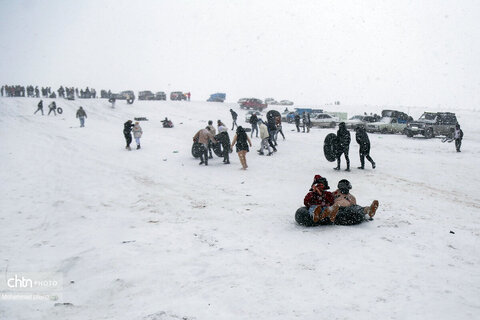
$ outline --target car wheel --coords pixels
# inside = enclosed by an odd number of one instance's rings
[[[387,128],[383,128],[379,131],[383,134],[387,134],[388,132]]]
[[[430,128],[426,130],[425,135],[426,138],[429,139],[434,137],[433,130],[434,129]]]
[[[413,138],[413,133],[409,130],[405,130],[405,132],[406,136],[411,138],[412,136]]]

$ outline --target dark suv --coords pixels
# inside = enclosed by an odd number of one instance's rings
[[[185,94],[181,92],[177,92],[179,91],[175,92],[171,92],[170,95],[170,100],[174,101],[175,100],[182,101],[180,100],[185,100],[187,99]]]
[[[135,97],[134,92],[130,90],[126,90],[128,91],[123,91],[119,93],[118,94],[114,93],[111,94],[111,98],[113,98],[117,100],[126,100],[128,104],[133,104]]]
[[[405,130],[405,132],[408,137],[412,137],[415,135],[420,134],[428,138],[432,138],[436,136],[451,136],[455,129],[455,125],[457,124],[457,119],[455,113],[445,112],[426,112],[416,121],[410,122]]]
[[[152,91],[140,91],[138,97],[139,100],[154,100],[155,98],[155,96]]]
[[[166,100],[166,96],[165,92],[161,91],[160,92],[156,92],[155,95],[155,100]]]
[[[267,108],[267,104],[264,104],[261,99],[250,98],[243,101],[240,104],[240,108],[245,109],[252,109],[256,110],[261,111],[266,108]]]

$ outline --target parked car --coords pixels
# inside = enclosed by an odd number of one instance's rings
[[[267,104],[264,104],[260,99],[250,98],[240,104],[240,108],[245,109],[252,109],[260,111],[265,110],[263,109],[267,108]]]
[[[282,100],[278,103],[281,105],[293,105],[294,103],[292,101],[286,100]]]
[[[187,98],[185,94],[179,91],[175,91],[170,93],[170,100],[174,101],[177,100],[177,101],[186,100]]]
[[[166,100],[166,93],[162,91],[158,92],[156,92],[155,95],[155,100]]]
[[[240,99],[236,102],[240,105],[244,102],[248,100],[249,99],[251,98],[242,98]]]
[[[226,98],[226,94],[224,93],[214,93],[213,95],[212,93],[207,101],[210,102],[224,102]]]
[[[371,123],[376,122],[376,118],[372,116],[357,115],[352,117],[349,120],[345,121],[346,127],[348,129],[353,130],[358,127],[361,127],[366,128],[367,123]]]
[[[339,123],[339,119],[338,117],[334,117],[326,113],[319,113],[314,115],[314,116],[310,118],[312,127],[331,128],[335,128],[337,123],[338,121]]]
[[[139,100],[155,100],[155,96],[152,91],[140,91],[138,97]]]
[[[256,114],[258,119],[263,119],[263,113],[259,112],[261,111],[250,110],[248,111],[247,112],[245,116],[245,122],[249,123],[250,119],[253,114]]]
[[[117,93],[113,93],[111,94],[111,98],[113,98],[117,100],[126,100],[128,104],[132,104],[133,103],[135,99],[135,95],[133,91],[129,90],[128,90]]]
[[[377,132],[386,134],[387,133],[401,133],[403,134],[407,126],[407,122],[400,122],[397,118],[387,117],[382,117],[378,122],[368,123],[366,125],[366,131],[372,133]]]
[[[265,104],[270,105],[277,105],[278,103],[275,99],[271,98],[266,98],[265,100]]]
[[[418,134],[425,136],[427,138],[432,138],[436,136],[446,136],[450,137],[453,133],[455,129],[457,123],[457,119],[455,113],[445,112],[424,112],[422,116],[418,120],[409,123],[406,128],[405,133],[408,137],[412,137]]]

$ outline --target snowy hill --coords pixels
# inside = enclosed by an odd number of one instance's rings
[[[238,124],[245,125],[244,112],[235,104],[196,102],[153,102],[137,101],[131,106],[120,100],[114,110],[106,100],[56,100],[65,112],[56,116],[33,115],[38,99],[18,98],[0,98],[0,136],[2,141],[0,205],[2,230],[0,234],[1,272],[55,272],[63,275],[63,285],[57,301],[20,301],[0,300],[0,319],[402,319],[473,319],[480,314],[480,198],[477,189],[480,184],[480,110],[454,110],[465,134],[461,153],[456,153],[454,146],[439,139],[408,138],[401,135],[370,134],[371,154],[377,164],[377,169],[359,170],[358,146],[353,139],[350,150],[353,172],[336,172],[323,155],[323,140],[331,129],[312,129],[309,134],[295,132],[293,124],[284,124],[285,141],[279,140],[278,152],[271,157],[257,156],[260,139],[253,138],[254,146],[247,155],[248,171],[241,170],[237,154],[231,153],[231,165],[225,165],[215,155],[206,168],[191,156],[192,136],[209,121],[220,119],[231,126],[230,107],[239,113]],[[349,178],[359,205],[367,205],[378,198],[380,207],[374,220],[352,227],[333,226],[312,228],[299,227],[294,220],[295,210],[300,207],[315,174],[326,176],[333,190],[340,179]],[[141,150],[125,151],[122,131],[125,120],[143,116],[150,120],[141,123],[144,133]],[[337,106],[350,115],[381,110],[363,106]],[[88,114],[85,128],[80,128],[75,112],[81,104]],[[176,125],[171,129],[162,128],[160,121],[167,116]],[[414,117],[420,116],[424,108],[410,108]],[[49,100],[44,98],[45,110]]]

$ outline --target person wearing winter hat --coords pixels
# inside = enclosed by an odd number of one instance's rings
[[[363,207],[357,204],[356,199],[350,192],[352,188],[350,181],[343,179],[338,182],[337,188],[339,188],[333,192],[334,199],[334,206],[338,206],[339,208],[338,214],[336,215],[332,221],[338,224],[346,225],[357,224],[365,220],[365,216],[367,215],[372,219],[378,208],[379,204],[378,200],[374,200],[370,206]]]
[[[327,179],[317,174],[314,178],[313,182],[309,191],[304,198],[304,205],[308,210],[310,222],[323,224],[328,223],[333,215],[333,220],[338,211],[338,206],[334,206],[334,198],[332,193],[326,190],[330,190]]]
[[[137,150],[141,148],[140,143],[140,138],[142,137],[143,131],[141,127],[140,126],[139,122],[137,120],[134,125],[132,130],[133,132],[134,137],[137,145]]]
[[[231,148],[233,151],[233,146],[236,145],[236,150],[240,161],[242,166],[241,170],[246,170],[248,167],[246,159],[246,153],[249,152],[249,146],[252,147],[252,143],[250,139],[242,126],[238,126],[234,137],[231,144]]]
[[[345,122],[342,122],[339,124],[339,128],[337,132],[338,145],[336,157],[337,159],[337,167],[334,168],[334,170],[340,170],[341,155],[344,154],[346,160],[346,164],[347,166],[345,170],[346,171],[350,171],[349,148],[350,143],[351,139],[350,133],[346,128]]]
[[[368,135],[365,128],[363,127],[358,126],[355,128],[356,136],[356,140],[359,145],[359,150],[360,160],[361,166],[357,168],[360,169],[364,170],[365,161],[365,157],[371,164],[373,169],[375,169],[376,165],[373,159],[371,158],[370,153],[370,143]]]
[[[128,120],[128,121],[124,123],[124,128],[123,132],[126,142],[126,148],[127,150],[131,150],[130,145],[132,141],[132,137],[131,132],[134,125],[133,123],[132,125],[132,120]]]
[[[259,151],[257,152],[261,155],[264,155],[264,151],[262,150],[266,149],[268,152],[267,156],[271,156],[273,154],[270,148],[269,141],[269,134],[268,129],[264,122],[262,120],[258,120],[258,126],[260,129],[261,146]]]

